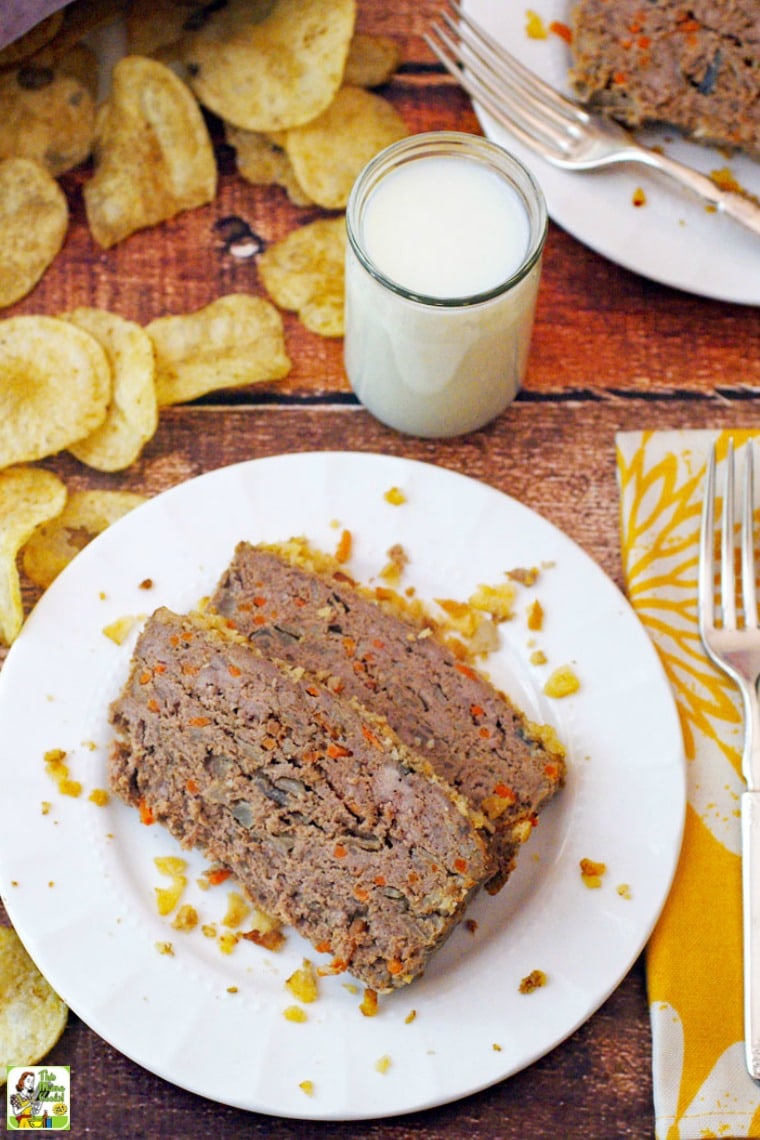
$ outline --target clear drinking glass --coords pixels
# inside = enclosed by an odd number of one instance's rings
[[[386,148],[370,161],[355,181],[347,208],[345,368],[352,388],[361,402],[382,422],[400,431],[426,437],[451,436],[478,429],[503,411],[519,391],[526,371],[547,226],[545,197],[531,172],[501,147],[481,137],[457,132],[433,132],[410,136]],[[503,181],[505,193],[523,209],[524,243],[496,283],[459,295],[430,295],[439,290],[417,291],[382,268],[383,251],[367,252],[366,221],[390,174],[426,158],[456,158],[475,165],[471,169],[458,164],[459,173],[481,177],[483,170]],[[455,252],[459,225],[468,208],[467,194],[463,190],[440,237],[442,254]],[[477,256],[488,254],[488,225],[483,226],[482,250],[467,250]],[[407,238],[412,247],[416,237],[412,231]],[[448,169],[439,163],[435,171]]]

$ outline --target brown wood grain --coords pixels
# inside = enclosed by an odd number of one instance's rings
[[[344,375],[341,340],[324,340],[307,332],[293,314],[283,314],[293,369],[288,379],[162,411],[158,433],[130,469],[110,476],[95,472],[64,453],[41,464],[61,475],[70,489],[102,487],[156,494],[193,476],[239,460],[295,451],[332,449],[382,452],[427,461],[480,479],[534,508],[578,542],[618,585],[622,586],[615,473],[615,432],[646,428],[760,427],[760,309],[709,301],[654,284],[612,264],[552,224],[547,244],[529,373],[520,398],[496,422],[480,432],[450,441],[426,441],[402,436],[380,425],[351,398]],[[651,1047],[642,959],[590,1020],[546,1057],[511,1079],[450,1105],[393,1120],[319,1125],[318,1133],[331,1137],[409,1138],[470,1137],[474,1140],[612,1140],[653,1136]],[[221,172],[216,201],[103,252],[94,244],[86,226],[81,189],[91,170],[86,166],[62,179],[72,214],[65,248],[32,294],[4,313],[58,313],[78,305],[100,305],[144,323],[163,313],[190,311],[229,291],[263,292],[254,261],[237,260],[225,249],[218,222],[239,215],[268,243],[322,213],[293,207],[280,190],[249,186],[238,175],[217,123],[210,119]],[[257,1116],[200,1099],[148,1073],[101,1039],[72,1012],[68,1028],[49,1060],[71,1065],[76,1114],[74,1129],[95,1136],[203,1137],[218,1134],[304,1138],[316,1135],[316,1125]],[[438,5],[431,2],[359,0],[359,28],[396,37],[404,54],[402,70],[383,91],[414,131],[433,129],[480,130],[466,96],[437,68],[421,37]],[[23,580],[26,609],[32,608],[39,591]]]

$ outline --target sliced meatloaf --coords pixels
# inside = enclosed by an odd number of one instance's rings
[[[655,122],[675,125],[697,141],[735,146],[760,155],[760,0],[660,0],[656,3],[632,0],[579,0],[573,11],[572,62],[571,79],[580,97],[591,106],[633,127]]]
[[[431,772],[429,765],[401,743],[386,723],[350,698],[339,696],[306,672],[266,658],[242,639],[199,616],[180,616],[161,608],[148,620],[136,646],[126,687],[110,710],[116,738],[110,761],[110,784],[116,793],[166,826],[183,845],[197,847],[229,868],[257,905],[296,929],[318,949],[333,954],[335,969],[346,969],[374,990],[383,993],[412,980],[449,933],[488,871],[481,825],[462,798]]]
[[[437,772],[491,820],[494,869],[487,888],[493,893],[507,880],[521,842],[529,835],[541,806],[555,793],[565,777],[564,753],[551,729],[530,723],[503,694],[451,651],[426,622],[414,624],[393,607],[379,605],[371,592],[356,586],[336,562],[296,541],[276,548],[240,543],[212,598],[211,607],[264,652],[319,674],[330,688],[355,697],[384,717],[407,745],[424,754]]]

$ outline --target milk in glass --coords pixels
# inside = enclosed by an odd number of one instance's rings
[[[408,138],[384,150],[364,169],[353,189],[347,213],[345,364],[349,380],[360,401],[383,422],[402,431],[423,436],[449,436],[479,428],[499,414],[517,394],[526,370],[546,227],[546,211],[541,192],[530,174],[500,147],[476,136],[442,131]]]

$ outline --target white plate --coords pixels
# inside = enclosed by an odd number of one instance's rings
[[[162,494],[119,521],[84,550],[43,596],[10,652],[0,677],[0,779],[3,789],[3,825],[0,831],[0,887],[12,921],[39,966],[80,1017],[113,1046],[166,1080],[227,1104],[286,1117],[353,1119],[396,1114],[444,1103],[499,1081],[543,1055],[587,1019],[625,975],[639,953],[664,902],[679,850],[684,809],[684,767],[677,715],[658,657],[626,601],[592,561],[563,534],[517,502],[475,481],[433,466],[379,455],[322,452],[261,459],[214,471]],[[537,585],[521,596],[520,616],[502,626],[503,646],[488,661],[493,678],[520,700],[531,716],[555,723],[569,750],[569,785],[544,813],[512,879],[499,895],[474,902],[475,931],[458,928],[419,982],[383,1001],[375,1019],[363,1018],[344,978],[327,978],[305,1024],[283,1018],[290,999],[283,982],[309,949],[293,934],[279,954],[242,942],[229,957],[198,930],[180,934],[156,913],[153,888],[163,884],[152,859],[180,851],[163,828],[142,826],[135,811],[115,801],[99,808],[86,797],[106,782],[107,710],[126,676],[134,635],[120,648],[102,634],[106,623],[162,605],[186,609],[211,590],[240,538],[272,541],[303,533],[322,548],[335,548],[340,524],[354,533],[353,573],[368,582],[386,562],[389,546],[400,541],[410,556],[407,577],[423,597],[467,597],[479,582],[497,583],[511,567],[545,565]],[[204,860],[192,854],[189,895],[205,922],[218,922],[226,909],[227,885],[202,893],[194,884]],[[44,771],[43,754],[56,747],[67,751],[71,774],[85,785],[80,798],[63,797]],[[552,703],[541,692],[548,669],[572,661],[583,684],[578,694]],[[546,611],[545,630],[533,636],[548,657],[548,666],[532,666],[523,604],[536,595]],[[590,891],[581,881],[578,864],[584,856],[607,863],[603,888]],[[529,996],[518,993],[519,982],[534,968],[546,971],[549,983]],[[383,496],[392,485],[404,489],[407,504],[392,507]],[[156,942],[172,941],[174,957],[158,954]],[[387,1073],[375,1068],[385,1055],[392,1060]],[[298,1087],[313,1080],[313,1097]],[[629,883],[630,899],[615,889]]]
[[[636,165],[583,174],[560,171],[529,150],[479,108],[475,107],[485,134],[519,156],[535,174],[543,189],[552,219],[589,247],[618,264],[655,281],[709,298],[755,305],[760,303],[760,239],[723,216],[707,212],[703,204],[667,180]],[[481,23],[500,43],[558,89],[570,93],[567,77],[571,51],[563,40],[551,33],[545,41],[527,37],[525,6],[487,0],[464,0],[464,10]],[[729,167],[743,189],[760,196],[760,164],[742,155],[727,156],[716,149],[685,142],[672,130],[649,130],[637,136],[647,145],[661,146],[669,155],[705,173]],[[546,27],[554,19],[570,24],[570,0],[544,0],[538,10]],[[634,190],[640,186],[646,191],[646,205],[637,208],[631,203]]]

